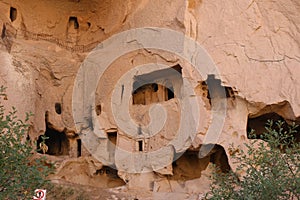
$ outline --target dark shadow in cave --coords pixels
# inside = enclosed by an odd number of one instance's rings
[[[212,149],[205,157],[201,158],[198,157],[199,153],[200,147],[196,149],[190,150],[188,150],[182,154],[179,158],[172,163],[173,171],[173,175],[168,178],[175,180],[190,180],[195,179],[201,177],[201,172],[206,169],[208,165],[210,162],[216,165],[216,166],[218,170],[217,171],[221,173],[228,173],[231,169],[230,165],[229,164],[225,149],[220,145],[215,144]],[[207,145],[211,145],[213,144],[209,144]]]
[[[107,187],[110,188],[121,186],[126,184],[118,175],[118,170],[115,169],[108,166],[104,166],[100,169],[96,170],[95,176],[96,175],[101,176],[107,180]]]
[[[287,134],[289,131],[289,125],[285,119],[281,116],[278,114],[274,112],[269,112],[271,113],[267,113],[254,118],[248,117],[247,128],[247,135],[248,139],[261,139],[261,135],[267,132],[266,128],[265,128],[268,121],[268,120],[272,120],[273,121],[273,125],[272,128],[278,131],[279,131],[279,129],[276,125],[276,122],[280,121],[278,120],[285,122],[282,127],[282,133],[286,132]],[[298,126],[296,129],[296,133],[293,134],[293,136],[296,142],[300,142],[300,126],[299,128],[300,123],[295,120],[295,124],[299,125]],[[250,134],[252,130],[254,131],[252,135],[250,135]]]
[[[70,148],[69,141],[65,133],[64,132],[60,132],[52,128],[51,129],[51,124],[48,122],[47,117],[47,113],[46,115],[46,130],[44,136],[48,137],[49,138],[45,140],[45,144],[47,145],[48,149],[46,153],[46,154],[59,156],[60,155],[69,155],[69,150]],[[42,143],[43,139],[42,140],[42,135],[40,135],[37,141],[37,152],[39,153],[43,153],[41,149],[40,151],[40,144]]]

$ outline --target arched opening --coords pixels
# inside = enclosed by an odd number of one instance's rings
[[[13,7],[10,7],[10,18],[11,22],[15,21],[17,17],[17,9]]]
[[[60,115],[62,112],[61,104],[59,103],[55,103],[55,109],[56,113]]]

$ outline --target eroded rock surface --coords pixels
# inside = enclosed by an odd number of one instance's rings
[[[256,128],[260,134],[267,118],[284,120],[300,124],[300,3],[296,0],[290,0],[271,2],[267,0],[254,1],[182,0],[167,1],[155,0],[127,1],[121,0],[89,1],[85,0],[41,1],[1,0],[0,5],[0,69],[1,83],[7,87],[8,100],[4,102],[7,106],[14,105],[22,118],[25,112],[33,112],[29,137],[31,141],[41,142],[40,136],[44,134],[51,138],[47,142],[49,159],[58,161],[56,174],[52,178],[83,184],[101,187],[116,187],[124,184],[130,189],[142,189],[153,192],[153,198],[166,199],[172,193],[183,198],[194,198],[193,194],[203,193],[208,190],[210,169],[208,163],[216,163],[225,172],[236,167],[228,159],[231,152],[229,148],[232,143],[238,145],[247,142],[247,129]],[[72,104],[74,86],[78,70],[91,51],[101,42],[123,31],[143,27],[157,27],[175,30],[196,41],[206,50],[217,67],[218,74],[199,75],[187,61],[170,52],[154,49],[140,49],[129,53],[114,60],[98,82],[91,122],[100,121],[101,134],[88,144],[97,144],[97,157],[92,159],[91,154],[95,154],[79,135],[85,133],[75,128]],[[152,72],[150,65],[147,73],[136,72],[136,79],[131,80],[133,92],[128,110],[133,121],[140,126],[134,133],[138,137],[132,137],[122,130],[114,118],[111,104],[115,88],[122,76],[136,67],[148,63],[163,64],[167,69]],[[190,81],[195,95],[188,98],[197,98],[200,116],[199,127],[195,133],[188,133],[178,141],[169,144],[175,138],[181,120],[180,99],[185,88],[185,81]],[[207,152],[201,148],[210,143],[204,144],[214,116],[220,115],[213,108],[221,98],[226,99],[226,111],[224,122],[221,126],[221,135],[217,138],[216,147]],[[144,128],[152,121],[148,110],[158,102],[166,109],[167,119],[163,128],[153,137],[144,137]],[[151,158],[158,161],[153,165],[143,153],[157,150],[167,146],[164,152]],[[139,80],[144,80],[154,76],[157,82],[138,86]],[[163,70],[173,69],[178,73],[174,76],[166,77]],[[225,91],[223,97],[218,91],[210,88],[214,85]],[[118,148],[131,152],[126,157]],[[76,108],[85,112],[90,112],[85,108]],[[136,170],[142,173],[128,173]],[[199,159],[196,155],[204,155]],[[180,158],[173,163],[175,157]],[[118,101],[123,100],[120,95]]]

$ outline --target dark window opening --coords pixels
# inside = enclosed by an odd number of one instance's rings
[[[153,92],[157,92],[158,90],[158,84],[154,83],[153,85],[152,83],[153,91]]]
[[[82,153],[82,144],[81,139],[77,139],[77,157],[81,157]]]
[[[143,141],[141,140],[139,141],[138,142],[138,147],[140,152],[144,151],[143,150]]]
[[[72,16],[70,17],[69,18],[69,26],[73,26],[75,28],[73,29],[78,29],[79,28],[79,24],[77,18],[77,17]]]
[[[98,105],[96,105],[96,113],[98,117],[101,113],[102,109],[100,104]]]
[[[173,99],[174,97],[174,90],[172,86],[171,88],[167,88],[167,100]]]
[[[88,27],[92,26],[91,25],[91,23],[89,22],[87,22]]]
[[[116,145],[117,139],[117,132],[107,132],[107,135],[109,140],[112,144]]]
[[[60,115],[62,112],[61,104],[59,103],[55,103],[55,109],[56,113]]]
[[[17,9],[13,7],[10,7],[10,18],[11,22],[15,21],[17,17]]]

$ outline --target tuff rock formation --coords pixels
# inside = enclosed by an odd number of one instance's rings
[[[282,119],[300,124],[300,2],[296,0],[275,1],[261,0],[242,1],[196,0],[174,0],[170,1],[152,0],[107,0],[99,1],[77,0],[32,1],[28,0],[0,0],[0,82],[8,88],[6,105],[16,107],[21,117],[27,112],[34,112],[28,137],[38,145],[41,141],[41,135],[48,135],[46,158],[56,162],[57,172],[51,178],[81,184],[107,188],[123,185],[129,190],[151,191],[150,195],[155,199],[192,199],[196,199],[209,189],[210,162],[218,165],[223,172],[236,168],[229,158],[230,154],[237,149],[230,149],[231,143],[236,146],[248,142],[247,129],[255,128],[260,134],[267,119]],[[123,43],[99,55],[109,42],[95,49],[102,42],[108,39],[114,42],[114,37],[125,31],[145,27],[153,27],[146,30],[156,34],[164,28],[173,30],[197,42],[204,49],[217,69],[200,75],[191,64],[198,64],[205,72],[206,62],[193,62],[193,58],[186,60],[172,52],[144,47],[141,41],[145,38],[133,34]],[[92,71],[97,64],[131,43],[138,48],[114,59],[98,80],[97,73]],[[193,102],[199,106],[185,118],[181,118],[187,110],[181,109],[184,104],[184,99]],[[123,91],[125,98],[129,98],[128,111],[131,121],[123,117],[120,106],[123,100]],[[97,80],[95,94],[84,93],[92,80]],[[132,86],[129,90],[118,81],[130,71],[134,75],[123,78]],[[83,66],[91,64],[88,77],[78,75]],[[137,128],[128,133],[119,123],[126,124],[136,124]],[[90,107],[89,102],[81,102],[81,94],[93,99]],[[181,43],[179,50],[190,50],[186,40]],[[218,136],[213,138],[208,137],[211,125]],[[85,122],[74,120],[74,112],[79,113]],[[195,130],[187,128],[194,119],[194,123],[199,124]],[[186,131],[183,135],[178,135],[177,130],[183,125]],[[192,93],[187,95],[188,85],[192,88]],[[159,103],[161,107],[152,107]],[[97,60],[94,64],[90,58]],[[137,68],[143,64],[145,68]],[[42,156],[39,151],[36,156]]]

